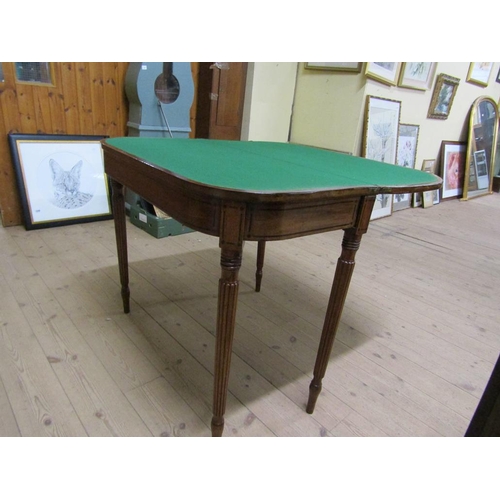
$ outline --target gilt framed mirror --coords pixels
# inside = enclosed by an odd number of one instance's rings
[[[495,163],[493,169],[493,179],[492,188],[494,192],[500,192],[500,119],[499,119],[497,135],[497,139],[495,159]],[[499,113],[500,115],[500,102],[498,105]],[[500,70],[499,73],[500,76]],[[498,82],[498,76],[497,79]]]
[[[462,199],[467,199],[478,196],[492,193],[493,171],[495,163],[495,157],[497,145],[498,125],[498,107],[495,101],[489,97],[483,96],[476,99],[471,108],[469,123],[469,133],[465,166],[463,193]]]

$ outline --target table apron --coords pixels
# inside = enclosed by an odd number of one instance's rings
[[[360,197],[348,199],[332,199],[313,202],[309,201],[292,203],[255,205],[248,206],[246,211],[247,215],[244,240],[277,240],[297,237],[315,233],[348,228],[355,224],[359,205]]]

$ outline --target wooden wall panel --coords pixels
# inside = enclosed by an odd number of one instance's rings
[[[115,97],[119,91],[117,87],[117,83],[119,80],[119,69],[117,63],[108,63],[103,66],[104,105],[108,135],[113,136],[120,134],[118,122],[120,120],[117,118],[123,114],[121,103],[116,101]]]
[[[21,123],[21,129],[27,133],[36,133],[37,127],[34,113],[33,100],[33,93],[32,86],[25,85],[18,89],[17,94],[18,108],[19,116]]]
[[[75,135],[80,133],[80,125],[78,101],[78,94],[76,74],[76,64],[68,62],[69,63],[61,63],[60,67],[61,75],[61,84],[64,89],[64,109],[67,134],[71,134]]]
[[[56,83],[55,87],[40,87],[40,90],[44,90],[48,99],[50,111],[50,121],[52,133],[59,134],[66,134],[66,124],[64,108],[64,90],[62,87],[62,81],[61,77],[60,64],[54,64],[55,82]]]
[[[51,118],[50,105],[48,99],[48,92],[46,87],[33,86],[33,97],[34,101],[33,103],[35,115],[36,125],[36,133],[42,133],[42,131],[53,130],[51,123]],[[19,131],[24,133],[24,130]],[[25,87],[24,85],[21,87]]]
[[[21,120],[17,102],[17,95],[14,86],[8,83],[14,81],[14,69],[12,64],[3,64],[4,79],[4,83],[0,83],[0,112],[1,116],[0,123],[0,175],[1,179],[0,186],[0,214],[4,213],[8,214],[6,221],[16,224],[21,223],[21,207],[15,181],[14,171],[11,163],[7,137],[7,133],[12,130],[16,131],[21,129]],[[7,225],[3,220],[2,214],[2,222]]]
[[[81,130],[93,130],[92,111],[92,105],[90,85],[90,78],[89,67],[90,63],[78,63],[77,70],[77,87],[78,103],[80,127]]]
[[[22,212],[8,143],[7,134],[12,132],[23,133],[91,135],[107,135],[111,137],[125,135],[127,131],[128,105],[124,89],[125,77],[128,63],[98,62],[93,63],[77,62],[68,62],[52,63],[53,78],[54,85],[49,86],[36,84],[16,83],[13,62],[2,63],[5,80],[0,86],[0,210],[3,226],[22,225]]]

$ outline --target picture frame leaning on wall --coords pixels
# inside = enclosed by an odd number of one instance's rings
[[[463,190],[467,145],[465,142],[453,141],[442,141],[441,147],[440,168],[440,175],[443,180],[441,198],[442,200],[461,197]]]
[[[428,208],[433,205],[440,203],[440,189],[429,191],[422,193],[422,204],[424,208]],[[427,159],[423,161],[422,166],[422,170],[429,173],[436,174],[436,159]]]
[[[397,165],[407,168],[414,168],[415,164],[418,144],[419,125],[409,124],[400,124],[399,126],[397,155]],[[412,196],[409,192],[405,194],[397,194],[393,195],[393,211],[396,211],[412,207]]]
[[[317,70],[337,72],[360,73],[362,68],[363,62],[304,62],[304,68],[308,70]]]
[[[112,213],[110,190],[104,166],[101,142],[107,136],[22,134],[9,134],[8,138],[22,206],[26,230],[46,228],[65,225],[111,219]]]
[[[401,101],[383,98],[371,95],[368,95],[366,100],[364,129],[362,151],[362,156],[366,158],[395,165],[397,160],[397,152],[399,124],[401,109]],[[392,195],[387,194],[383,195],[378,195],[372,212],[371,220],[391,215],[392,211]]]

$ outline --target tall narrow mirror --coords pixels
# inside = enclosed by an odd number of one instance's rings
[[[495,159],[495,163],[493,169],[493,179],[492,188],[494,192],[500,192],[500,122],[499,122],[497,134],[497,141]],[[499,112],[500,114],[500,107]]]
[[[465,169],[463,195],[463,199],[466,199],[485,194],[492,193],[493,169],[495,162],[495,156],[497,143],[498,123],[498,108],[495,102],[491,98],[482,96],[476,99],[472,105],[469,124],[469,133]]]

